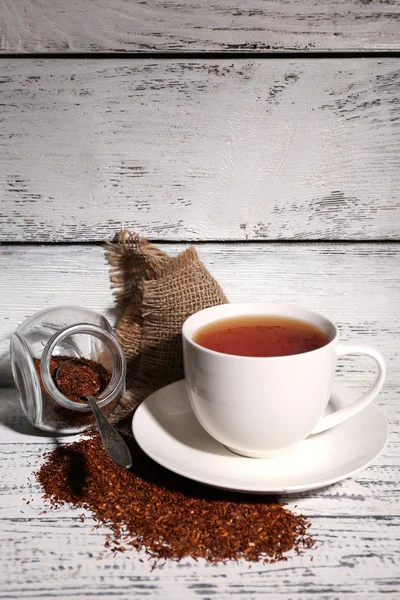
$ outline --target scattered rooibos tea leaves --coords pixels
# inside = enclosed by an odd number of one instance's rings
[[[203,558],[212,563],[241,559],[252,561],[274,562],[286,559],[286,553],[292,549],[299,553],[305,548],[311,548],[315,543],[308,533],[309,523],[304,516],[295,514],[275,501],[258,496],[246,496],[207,487],[174,474],[155,463],[143,453],[132,439],[126,439],[132,454],[134,466],[127,472],[114,464],[105,453],[98,435],[60,447],[46,454],[46,461],[36,475],[44,491],[44,496],[55,508],[66,502],[91,511],[95,520],[111,527],[104,545],[116,552],[123,552],[128,546],[145,550],[152,558],[180,560],[184,557]]]

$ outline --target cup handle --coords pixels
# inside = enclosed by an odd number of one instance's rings
[[[338,358],[345,355],[352,354],[360,354],[369,356],[373,358],[377,364],[378,368],[378,372],[374,382],[368,391],[348,406],[335,412],[321,418],[316,427],[312,430],[311,434],[319,433],[335,426],[353,416],[365,408],[377,396],[383,385],[386,373],[386,368],[384,359],[380,352],[369,346],[364,345],[350,344],[345,343],[337,345],[336,352]]]

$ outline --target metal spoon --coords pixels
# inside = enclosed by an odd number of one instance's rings
[[[94,415],[96,421],[103,446],[106,452],[115,463],[123,468],[128,469],[132,466],[132,459],[131,454],[127,445],[121,436],[106,418],[98,406],[94,397],[90,395],[86,397]],[[85,361],[77,358],[73,358],[63,362],[58,368],[56,372],[56,381],[58,385],[60,374],[68,365],[75,364],[82,364],[89,365]]]

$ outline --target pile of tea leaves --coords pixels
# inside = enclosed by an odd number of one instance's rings
[[[98,523],[107,525],[110,529],[104,544],[113,552],[123,552],[131,547],[144,551],[157,561],[163,559],[181,560],[185,557],[202,558],[212,563],[239,560],[273,562],[287,559],[288,551],[299,553],[314,546],[314,541],[308,532],[310,524],[304,516],[296,514],[269,497],[243,495],[207,487],[174,474],[155,463],[142,452],[132,438],[125,438],[133,456],[133,467],[128,471],[121,469],[106,455],[98,434],[67,445],[59,446],[45,455],[45,462],[36,474],[44,493],[43,497],[56,508],[65,503],[87,510]]]

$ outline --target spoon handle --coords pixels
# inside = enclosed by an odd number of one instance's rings
[[[105,450],[112,460],[118,465],[129,470],[132,464],[132,459],[130,451],[122,437],[105,417],[92,396],[86,396],[90,405],[97,423],[101,439]]]

